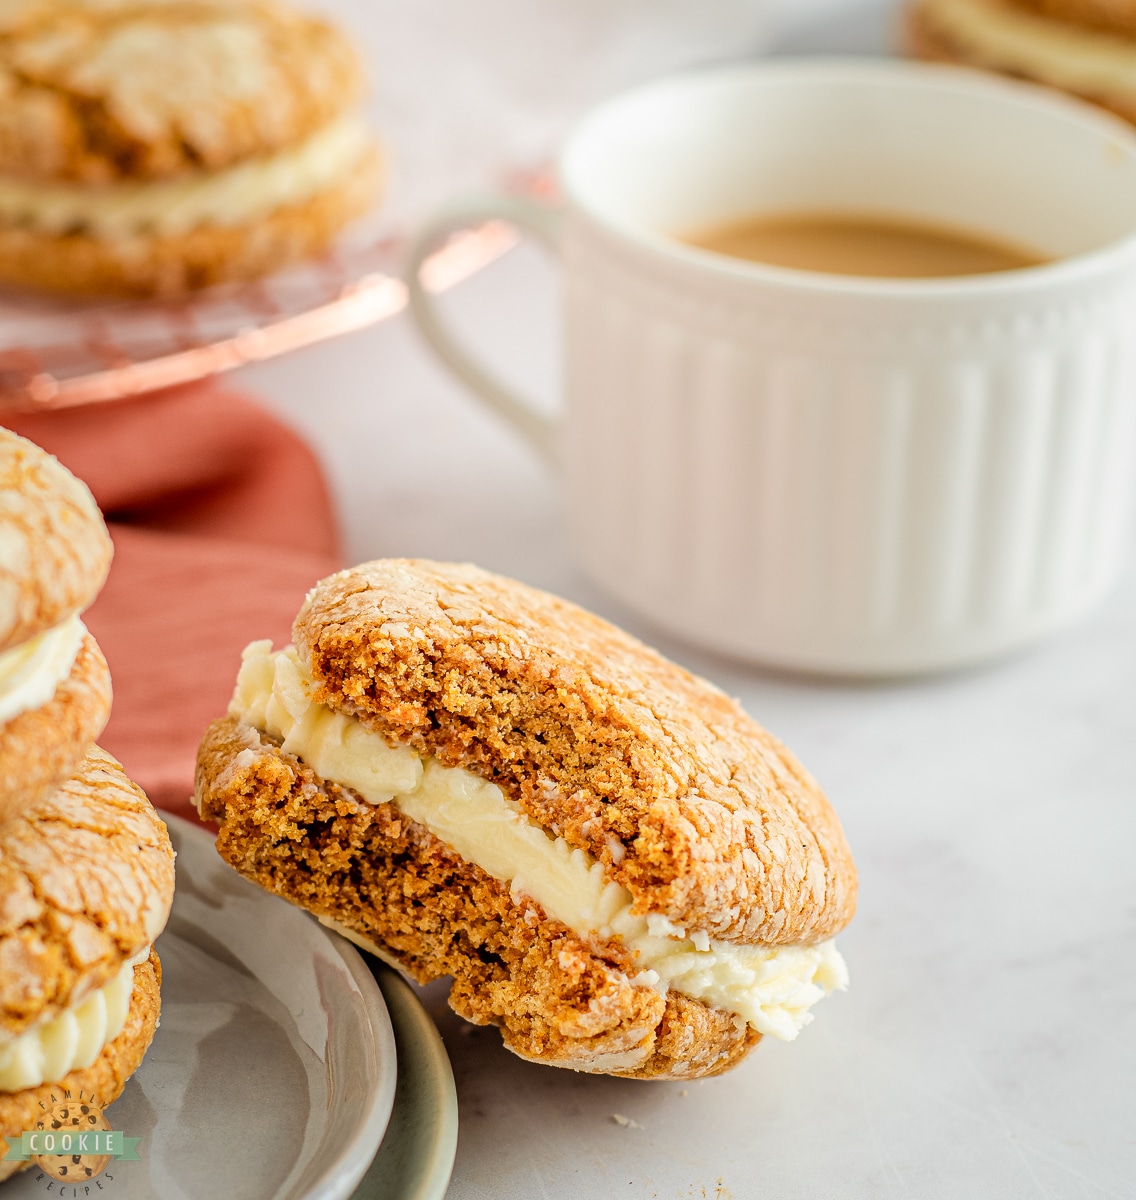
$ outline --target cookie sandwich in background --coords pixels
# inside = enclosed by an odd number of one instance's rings
[[[378,152],[358,109],[362,88],[361,68],[351,44],[332,25],[273,0],[37,0],[0,6],[0,282],[82,294],[174,295],[211,284],[251,279],[325,249],[341,228],[375,203],[380,175]]]
[[[218,852],[243,875],[308,910],[422,982],[452,975],[450,1005],[468,1021],[499,1026],[506,1045],[525,1059],[581,1071],[678,1080],[719,1073],[741,1060],[763,1035],[792,1040],[812,1018],[812,1005],[848,980],[833,938],[854,915],[856,872],[838,819],[817,785],[786,749],[724,694],[601,619],[565,601],[468,565],[384,559],[334,575],[314,587],[294,623],[294,647],[255,643],[246,651],[228,714],[208,729],[198,756],[197,801],[202,817],[219,823]]]
[[[915,0],[905,16],[905,36],[908,49],[918,57],[985,68],[1061,89],[1109,109],[1128,120],[1136,123],[1136,4],[1129,0]]]
[[[72,774],[106,724],[111,702],[110,678],[104,657],[78,616],[97,596],[109,567],[113,546],[90,491],[44,450],[5,429],[0,429],[0,823],[37,802]]]

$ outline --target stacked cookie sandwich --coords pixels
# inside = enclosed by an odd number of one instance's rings
[[[421,981],[452,976],[451,1007],[472,1022],[500,1026],[507,1047],[526,1059],[582,1071],[671,1080],[715,1074],[737,1063],[764,1034],[791,1040],[809,1020],[813,1003],[846,983],[846,968],[831,939],[854,914],[857,877],[839,822],[817,785],[786,749],[721,692],[602,620],[562,600],[470,566],[389,559],[330,576],[313,589],[294,623],[294,647],[255,643],[246,652],[228,715],[209,728],[198,755],[197,798],[202,817],[219,822],[218,851],[242,874],[310,911]]]
[[[173,855],[164,824],[118,763],[94,744],[110,713],[110,680],[105,661],[79,616],[102,586],[112,554],[109,537],[90,492],[49,454],[0,428],[0,1139],[33,1129],[54,1095],[81,1092],[105,1106],[117,1097],[150,1043],[158,1019],[160,966],[150,947],[166,922],[173,893]],[[27,1164],[0,1158],[0,1181]]]
[[[352,46],[327,23],[265,0],[30,0],[0,5],[0,281],[73,293],[172,294],[223,281],[251,279],[324,249],[341,227],[374,203],[379,181],[378,154],[358,110],[362,76]]]
[[[967,64],[1009,74],[1061,89],[1105,107],[1136,123],[1136,0],[916,0],[907,17],[907,41],[912,52],[923,58]]]

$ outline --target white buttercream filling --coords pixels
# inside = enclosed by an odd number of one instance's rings
[[[259,219],[280,208],[303,203],[344,179],[373,145],[363,118],[350,114],[326,126],[299,145],[279,153],[190,178],[165,182],[124,183],[89,187],[0,178],[0,221],[56,235],[76,230],[109,240],[145,235],[176,236],[201,226],[235,226]]]
[[[320,777],[350,788],[370,804],[390,802],[457,852],[498,880],[509,883],[514,898],[523,908],[526,896],[579,935],[617,939],[637,954],[641,969],[632,981],[675,991],[743,1016],[758,1032],[789,1041],[812,1019],[809,1009],[828,992],[847,986],[847,968],[831,940],[817,945],[753,946],[710,939],[706,933],[687,934],[659,914],[636,915],[631,892],[606,877],[600,862],[540,827],[496,786],[463,769],[446,767],[406,746],[393,747],[358,720],[312,701],[313,680],[292,646],[273,653],[270,641],[261,641],[247,647],[229,712],[242,722],[281,740],[285,751],[303,759]]]
[[[0,1041],[0,1093],[11,1093],[61,1080],[72,1071],[84,1069],[92,1065],[105,1047],[120,1034],[125,1024],[134,983],[134,967],[148,958],[151,949],[147,946],[124,964],[109,982],[74,1006],[59,1013],[47,1021],[15,1037]]]
[[[0,723],[8,722],[21,713],[39,708],[50,701],[58,687],[70,675],[87,629],[77,615],[73,616],[31,639],[0,654]]]
[[[1136,90],[1136,43],[1105,32],[1083,29],[992,0],[924,0],[924,11],[937,27],[964,48],[980,55],[986,63],[1034,77],[1068,90],[1101,95]]]

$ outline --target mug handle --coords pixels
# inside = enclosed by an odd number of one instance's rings
[[[492,220],[503,220],[536,237],[554,253],[559,251],[561,220],[559,210],[529,200],[495,197],[459,202],[446,207],[419,232],[411,247],[406,274],[409,308],[423,336],[451,371],[473,391],[483,402],[520,432],[554,466],[559,458],[559,421],[540,412],[531,402],[502,383],[455,339],[440,316],[433,296],[424,288],[421,277],[422,264],[455,233]]]

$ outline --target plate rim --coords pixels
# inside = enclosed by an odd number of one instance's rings
[[[245,885],[264,897],[275,900],[298,919],[310,923],[344,963],[359,992],[365,1014],[374,1034],[376,1061],[390,1064],[390,1069],[382,1071],[369,1090],[370,1109],[338,1158],[322,1172],[305,1194],[305,1200],[349,1200],[359,1182],[363,1179],[382,1143],[393,1110],[398,1074],[398,1055],[391,1018],[382,990],[361,955],[350,943],[323,927],[308,913],[246,879],[227,864],[216,852],[215,840],[208,830],[187,819],[163,810],[158,810],[159,816],[184,843],[195,843],[195,850],[212,857]]]
[[[455,1167],[460,1125],[459,1107],[453,1068],[440,1031],[413,988],[402,973],[370,955],[363,957],[387,1000],[400,1057],[400,1069],[392,1127],[397,1119],[401,1098],[405,1105],[407,1087],[419,1094],[430,1090],[440,1099],[439,1118],[430,1134],[429,1153],[425,1168],[415,1177],[411,1171],[397,1181],[403,1190],[391,1192],[381,1159],[391,1148],[385,1139],[352,1200],[444,1200]],[[380,1167],[372,1188],[369,1176],[375,1165]]]

